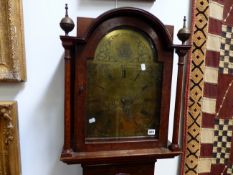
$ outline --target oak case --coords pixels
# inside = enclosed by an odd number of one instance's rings
[[[68,164],[79,163],[83,164],[85,175],[93,174],[98,171],[107,171],[111,174],[122,172],[134,173],[141,174],[137,171],[139,164],[143,170],[148,171],[148,174],[153,174],[154,163],[157,159],[164,158],[170,158],[181,154],[178,144],[179,116],[180,116],[179,109],[175,118],[173,137],[173,143],[168,142],[168,129],[172,71],[173,59],[173,53],[175,49],[180,57],[183,58],[190,46],[176,45],[172,45],[173,30],[173,26],[164,25],[160,20],[151,14],[143,10],[134,8],[119,8],[107,12],[95,19],[77,17],[77,37],[64,36],[60,36],[65,52],[65,134],[63,151],[60,159]],[[156,87],[160,89],[158,98],[154,98],[150,104],[158,104],[158,112],[151,115],[158,123],[156,129],[156,134],[149,136],[145,134],[140,134],[125,136],[124,134],[119,136],[106,135],[94,135],[87,133],[88,121],[91,119],[95,123],[95,117],[90,119],[88,111],[89,96],[97,90],[91,86],[90,70],[87,63],[95,61],[99,46],[103,39],[113,32],[120,30],[131,30],[148,39],[152,50],[156,53],[155,62],[161,65],[161,71],[159,84],[154,85],[151,92],[156,91]],[[131,112],[131,108],[139,108],[132,105],[128,109],[124,114],[124,107],[132,95],[123,96],[122,91],[117,90],[117,95],[113,96],[118,98],[116,108],[121,111],[120,117],[132,113],[132,121],[138,112]],[[126,80],[117,80],[115,84],[118,88],[122,88],[121,84]],[[121,72],[122,77],[125,78],[126,68],[115,72]],[[108,97],[112,95],[103,88],[104,94]],[[126,48],[126,59],[131,57]],[[178,94],[178,106],[180,109],[180,94]],[[110,81],[104,84],[111,84],[113,80]],[[119,44],[119,48],[123,48],[122,44]],[[182,58],[179,65],[183,65]],[[100,83],[108,79],[101,79]],[[103,104],[104,98],[99,102]],[[133,45],[133,42],[125,45]],[[178,81],[181,87],[182,82]],[[95,87],[99,83],[94,83]],[[143,61],[138,65],[142,65]],[[129,91],[131,87],[125,91]],[[135,85],[140,86],[140,83]],[[129,131],[126,128],[125,132]],[[138,51],[134,50],[134,53]],[[100,164],[106,164],[105,166]]]

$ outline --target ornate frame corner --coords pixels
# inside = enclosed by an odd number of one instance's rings
[[[1,10],[0,19],[0,39],[1,37],[0,44],[0,82],[19,82],[26,81],[26,74],[25,53],[24,38],[23,17],[22,0],[0,0],[0,12]]]
[[[21,173],[20,153],[19,140],[18,126],[17,109],[17,102],[13,101],[7,102],[0,101],[0,174],[9,175],[20,175]]]

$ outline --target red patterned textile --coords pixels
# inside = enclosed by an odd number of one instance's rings
[[[183,148],[185,153],[182,158],[182,175],[229,175],[233,174],[233,136],[232,132],[233,128],[233,0],[195,0],[193,3],[193,24],[192,37],[193,45],[190,66],[190,72],[187,105],[187,115],[185,120],[186,126],[185,131],[184,144]]]

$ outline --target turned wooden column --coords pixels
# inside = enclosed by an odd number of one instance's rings
[[[72,151],[71,140],[71,105],[71,77],[71,66],[73,57],[72,56],[72,52],[74,49],[74,47],[73,40],[67,39],[69,38],[65,36],[61,36],[60,39],[62,40],[62,44],[64,48],[65,52],[64,51],[65,69],[65,83],[64,81],[65,87],[64,86],[65,90],[64,102],[65,100],[64,107],[64,122],[65,126],[64,133],[64,143],[63,150],[62,154],[65,156],[66,155],[70,155]]]
[[[179,143],[178,145],[179,139],[179,125],[181,116],[181,112],[183,100],[183,88],[184,66],[184,59],[188,51],[191,47],[191,45],[174,45],[175,50],[179,57],[178,64],[178,74],[177,79],[176,94],[175,107],[174,120],[173,133],[172,142],[170,146],[169,147],[172,151],[176,151],[179,150]]]

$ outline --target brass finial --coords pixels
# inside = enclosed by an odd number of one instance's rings
[[[62,28],[65,33],[66,36],[68,36],[68,33],[73,30],[74,26],[74,22],[73,21],[68,15],[68,6],[69,5],[65,4],[65,12],[66,10],[65,15],[64,19],[63,17],[60,23],[60,27]]]
[[[68,17],[68,4],[65,4],[65,11],[66,9],[65,17]]]
[[[180,41],[182,41],[182,44],[184,44],[189,38],[191,34],[189,30],[186,26],[186,16],[184,16],[183,23],[183,28],[182,28],[179,30],[177,35]]]

